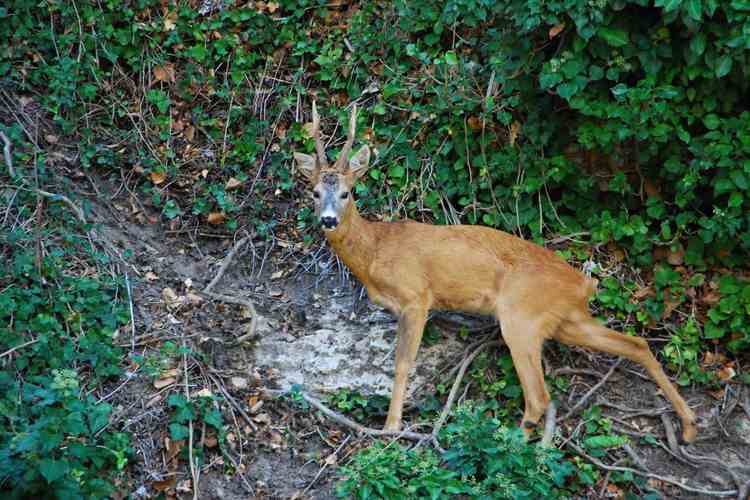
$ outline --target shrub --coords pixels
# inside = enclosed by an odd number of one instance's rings
[[[340,497],[402,499],[425,498],[440,498],[450,495],[465,495],[469,498],[562,498],[570,494],[568,487],[575,487],[580,480],[591,481],[589,477],[580,474],[574,465],[563,458],[564,454],[556,449],[545,449],[525,443],[521,429],[504,427],[497,419],[486,416],[487,408],[481,405],[467,404],[457,408],[453,421],[446,426],[441,437],[447,448],[440,458],[431,449],[422,448],[407,450],[394,443],[387,446],[380,442],[361,451],[354,457],[352,464],[339,469],[344,478],[338,485],[337,491]]]

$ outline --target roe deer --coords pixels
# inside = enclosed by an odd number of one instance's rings
[[[502,337],[509,349],[522,386],[525,404],[522,426],[528,435],[545,412],[550,400],[545,384],[541,361],[542,345],[546,338],[622,356],[641,364],[673,405],[681,420],[683,441],[692,442],[696,436],[695,415],[670,381],[643,338],[627,336],[605,327],[592,317],[588,309],[588,301],[596,289],[597,281],[583,275],[552,251],[504,232],[486,227],[463,225],[441,226],[413,222],[370,222],[361,217],[351,195],[351,189],[368,168],[371,152],[366,144],[349,160],[356,129],[356,105],[352,110],[347,140],[336,162],[330,167],[320,135],[320,122],[316,107],[313,102],[311,134],[315,142],[316,156],[294,152],[295,163],[311,183],[315,209],[328,242],[339,257],[367,289],[369,298],[398,317],[395,377],[385,430],[400,430],[407,377],[414,363],[429,310],[454,310],[495,316],[500,323]]]

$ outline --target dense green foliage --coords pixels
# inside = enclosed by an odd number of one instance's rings
[[[441,441],[447,449],[440,457],[430,448],[406,449],[395,443],[387,445],[377,444],[358,453],[352,462],[340,470],[346,478],[337,485],[340,497],[366,499],[389,499],[444,498],[461,494],[465,498],[498,499],[568,498],[582,486],[594,484],[597,474],[590,466],[566,459],[560,450],[527,444],[520,429],[506,426],[498,419],[488,416],[490,407],[468,403],[456,409],[454,418],[441,434]],[[596,414],[587,416],[589,436],[585,446],[592,451],[623,444],[622,437],[599,433],[603,420]],[[626,483],[634,480],[631,475],[616,475],[611,480]]]
[[[5,264],[0,271],[0,351],[17,347],[13,354],[4,359],[0,379],[0,483],[4,498],[100,498],[113,492],[112,475],[125,467],[129,451],[128,436],[108,427],[113,406],[91,394],[93,388],[115,375],[120,375],[122,351],[114,344],[113,334],[129,317],[118,294],[118,287],[111,279],[86,277],[71,263],[96,265],[96,258],[85,259],[87,243],[78,238],[71,226],[61,226],[47,232],[44,237],[56,242],[55,246],[46,249],[47,255],[37,261],[36,236],[21,229],[0,236],[0,253]],[[20,193],[17,203],[24,209],[24,202],[36,203],[35,197]]]

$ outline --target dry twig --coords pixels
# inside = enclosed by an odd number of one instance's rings
[[[12,144],[10,140],[4,132],[0,131],[0,138],[4,142],[3,153],[5,162],[10,174],[11,178],[15,178],[16,173],[15,172],[13,165],[11,150]]]
[[[248,299],[211,292],[202,292],[202,294],[208,297],[225,302],[234,304],[246,307],[249,311],[251,315],[251,323],[248,332],[236,338],[234,343],[239,344],[254,336],[257,326],[257,313],[255,308],[253,302]]]
[[[662,413],[660,416],[662,422],[665,429],[667,440],[668,445],[671,451],[676,454],[679,454],[678,442],[673,424],[670,418],[666,413]]]
[[[433,435],[413,432],[407,430],[401,431],[390,431],[368,428],[330,409],[319,400],[305,393],[299,393],[303,399],[330,419],[340,424],[350,428],[360,433],[375,437],[387,437],[402,438],[414,441],[431,441]],[[287,394],[287,391],[267,389],[264,390],[270,394],[279,396]]]
[[[17,350],[28,346],[34,344],[40,340],[38,339],[33,339],[33,340],[25,342],[25,343],[18,345],[1,353],[0,354],[0,358],[2,358],[11,354]]]
[[[629,467],[613,466],[608,465],[589,455],[585,451],[570,440],[568,440],[564,443],[590,462],[603,470],[612,471],[627,472],[644,477],[651,478],[676,486],[686,491],[702,494],[708,496],[725,497],[737,495],[738,490],[711,490],[690,486],[682,483],[675,479],[655,474],[650,472],[646,472],[635,469]]]
[[[257,312],[253,302],[251,300],[212,292],[213,287],[219,282],[237,253],[243,247],[253,238],[250,234],[237,241],[231,250],[225,257],[216,275],[204,289],[202,293],[207,296],[214,299],[243,306],[247,308],[251,315],[251,322],[248,332],[235,339],[235,343],[240,344],[249,338],[254,337],[257,326]]]
[[[189,435],[188,438],[188,445],[189,463],[193,485],[193,500],[197,500],[199,488],[198,479],[199,472],[194,461],[193,451],[194,447],[193,438],[193,420],[192,418],[188,420]],[[189,387],[189,383],[188,368],[185,339],[183,333],[182,342],[182,349],[184,385],[184,391],[187,402],[190,404],[191,399]]]
[[[553,439],[556,426],[556,406],[554,402],[550,401],[547,408],[545,415],[545,423],[544,434],[539,444],[543,447],[549,447],[551,444]]]
[[[209,293],[213,288],[221,279],[239,250],[246,245],[248,241],[253,237],[249,235],[238,240],[228,254],[224,258],[220,267],[217,273],[208,285],[204,289],[204,293]]]
[[[460,366],[460,368],[443,409],[433,429],[432,434],[433,439],[436,439],[440,430],[446,421],[462,380],[468,367],[477,355],[481,354],[481,351],[491,346],[498,346],[503,344],[499,341],[488,341],[481,344],[468,356],[464,360]]]
[[[302,497],[312,488],[319,478],[329,465],[329,459],[332,455],[335,458],[339,452],[348,442],[352,438],[349,434],[346,438],[332,454],[328,457],[327,457],[325,462],[311,482],[305,488],[302,493]]]
[[[566,420],[576,413],[593,395],[597,391],[604,385],[620,364],[624,358],[620,358],[614,362],[610,369],[599,382],[592,387],[565,415],[561,420]]]

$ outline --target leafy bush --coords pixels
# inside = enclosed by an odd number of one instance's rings
[[[440,458],[430,449],[422,448],[407,450],[396,444],[384,445],[380,443],[360,451],[350,465],[340,468],[345,477],[338,485],[337,491],[340,497],[401,499],[422,498],[439,498],[451,495],[465,495],[469,498],[564,498],[582,481],[590,482],[594,479],[582,473],[570,462],[564,459],[562,451],[526,444],[521,429],[504,427],[497,419],[486,416],[487,408],[481,405],[467,404],[457,408],[453,421],[446,426],[440,440],[445,443],[446,451]]]
[[[91,388],[107,378],[120,373],[121,350],[114,345],[113,334],[126,320],[126,311],[115,295],[117,287],[110,281],[69,275],[64,251],[57,251],[41,260],[41,267],[37,267],[35,253],[9,241],[15,234],[2,241],[3,257],[8,264],[0,272],[0,350],[20,346],[0,372],[0,479],[4,493],[14,498],[42,497],[59,498],[104,497],[113,492],[112,478],[123,469],[129,456],[129,440],[126,435],[108,428],[112,407],[91,395]]]

